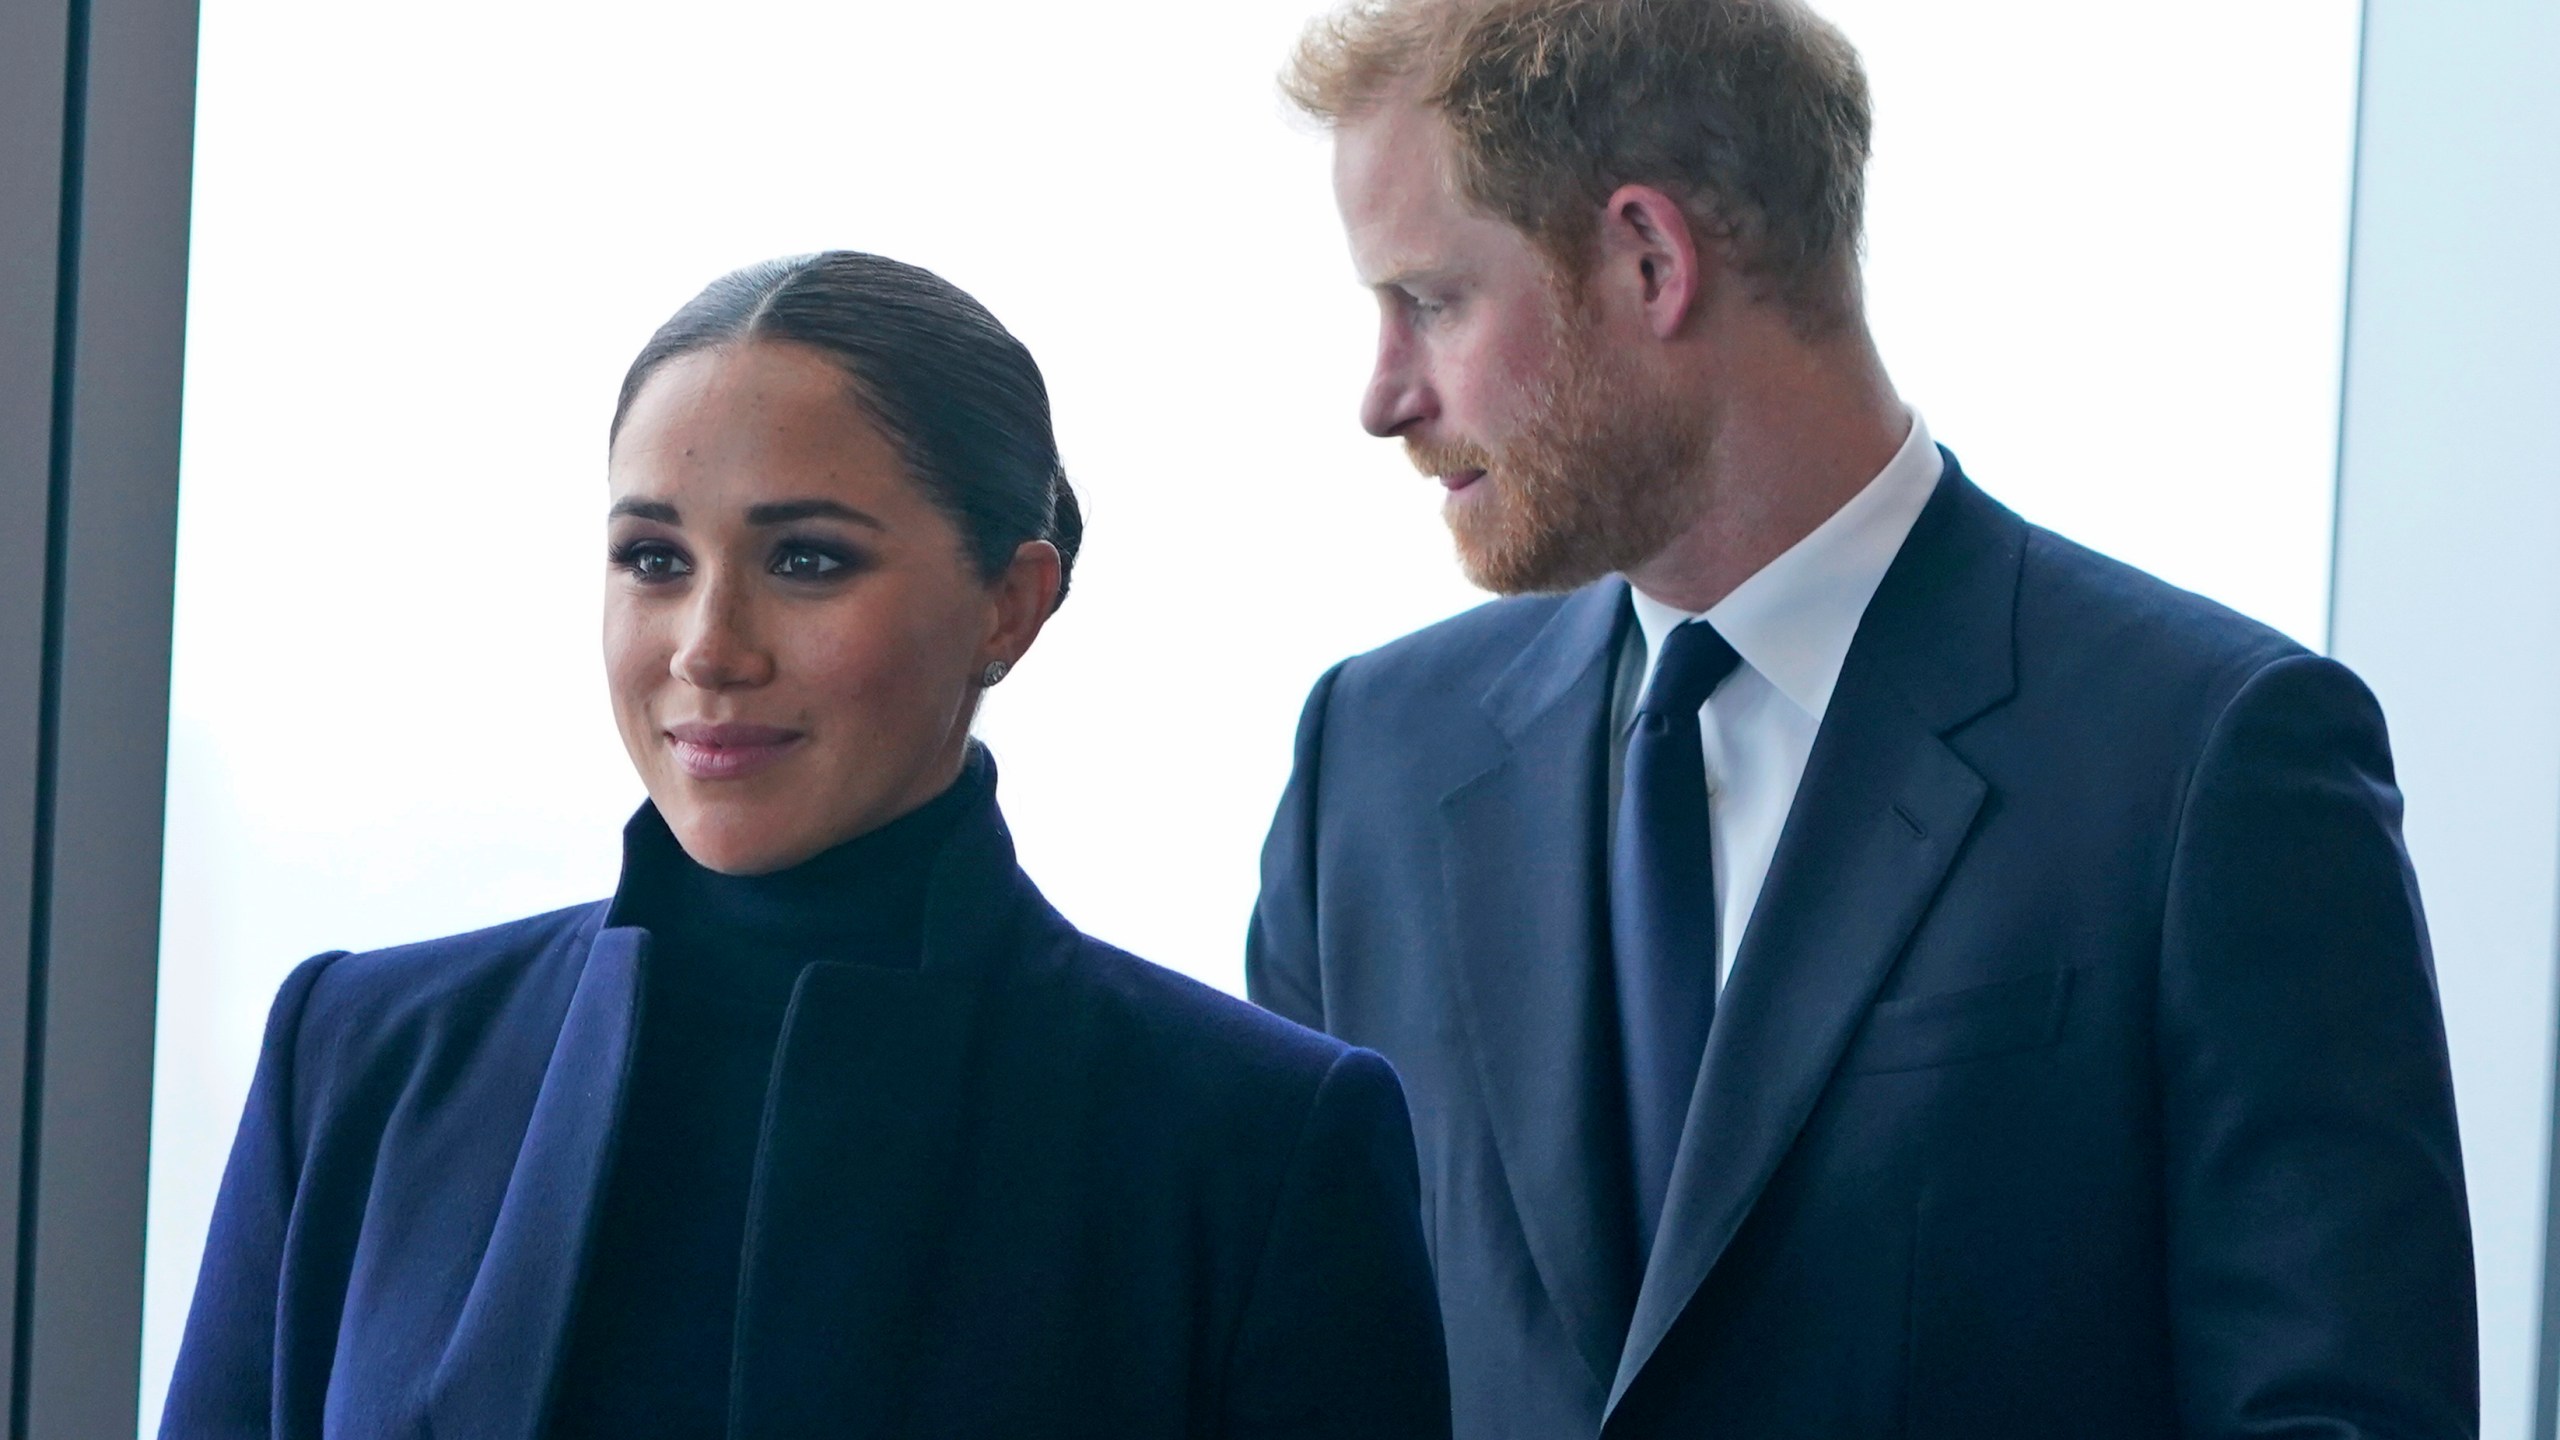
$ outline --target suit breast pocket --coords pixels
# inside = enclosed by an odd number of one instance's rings
[[[1875,1004],[1842,1060],[1843,1073],[1872,1074],[1921,1070],[2044,1048],[2059,1037],[2068,1008],[2072,970],[2057,969],[1941,993],[1898,998]]]

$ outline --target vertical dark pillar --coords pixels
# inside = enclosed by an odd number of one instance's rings
[[[12,1437],[108,1437],[134,1432],[156,957],[196,25],[188,0],[22,0],[0,8],[0,1226],[1,1325]]]
[[[45,754],[49,581],[54,499],[52,453],[70,0],[31,0],[0,7],[0,1299],[0,1360],[16,1354],[20,1169],[31,953],[36,916],[41,780]]]

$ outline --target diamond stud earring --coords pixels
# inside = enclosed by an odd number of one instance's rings
[[[1004,679],[1010,669],[1009,663],[1002,660],[996,660],[988,663],[979,677],[981,687],[993,687]]]

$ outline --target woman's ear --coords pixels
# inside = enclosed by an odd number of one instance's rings
[[[1000,662],[1009,669],[1018,663],[1034,643],[1056,604],[1063,578],[1063,563],[1059,550],[1047,540],[1030,540],[1019,545],[1006,569],[990,583],[990,592],[994,601],[994,623],[978,658],[981,669],[990,662]]]

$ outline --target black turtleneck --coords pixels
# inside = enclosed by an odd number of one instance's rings
[[[928,873],[959,817],[987,786],[974,762],[955,785],[913,812],[782,872],[728,876],[699,866],[684,853],[654,808],[646,805],[626,829],[624,872],[607,923],[640,926],[650,933],[635,1055],[621,1110],[614,1161],[594,1229],[578,1306],[553,1408],[554,1437],[717,1436],[725,1429],[742,1240],[765,1100],[785,1011],[801,970],[816,961],[911,967],[919,963]]]

